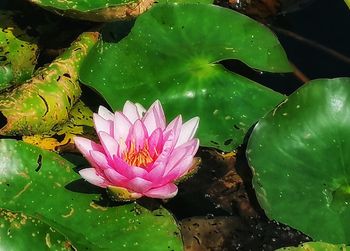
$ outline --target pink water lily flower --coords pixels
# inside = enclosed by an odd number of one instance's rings
[[[199,140],[194,137],[199,121],[198,117],[193,118],[183,124],[181,114],[167,125],[164,113],[160,101],[155,101],[147,111],[139,104],[126,101],[122,112],[115,112],[114,114],[104,107],[100,106],[97,114],[93,116],[94,123],[100,142],[96,143],[88,139],[76,136],[74,140],[77,147],[90,164],[91,168],[82,169],[79,173],[85,180],[94,185],[104,188],[112,188],[112,191],[118,191],[119,195],[123,194],[127,199],[136,199],[142,196],[165,199],[177,195],[178,188],[174,183],[189,172],[199,145]]]

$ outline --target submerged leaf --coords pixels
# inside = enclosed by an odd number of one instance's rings
[[[324,241],[332,243],[350,243],[350,237],[350,144],[350,78],[340,78],[336,79],[323,79],[311,81],[295,92],[264,118],[260,120],[254,129],[248,143],[247,152],[248,161],[254,175],[253,184],[260,204],[265,211],[268,217],[284,223],[305,233],[317,241]]]
[[[98,39],[98,33],[94,32],[86,32],[81,35],[67,50],[48,66],[38,70],[32,78],[19,86],[6,92],[0,94],[0,111],[6,119],[6,124],[0,130],[0,135],[28,135],[37,134],[49,131],[56,125],[66,121],[68,118],[68,114],[72,107],[80,96],[81,92],[80,86],[78,80],[78,71],[82,61]]]
[[[120,109],[127,99],[148,106],[156,99],[161,100],[169,120],[181,113],[185,120],[198,115],[201,121],[198,133],[202,145],[215,147],[224,150],[231,150],[241,144],[245,134],[252,124],[283,99],[282,95],[241,76],[228,71],[217,62],[226,59],[238,59],[250,66],[263,71],[278,72],[290,71],[290,67],[285,54],[276,37],[267,28],[247,17],[233,11],[212,5],[202,4],[158,4],[139,17],[128,35],[117,43],[105,36],[92,51],[84,62],[81,72],[81,80],[101,93],[114,110]],[[105,28],[105,33],[116,38],[126,24],[115,23]]]
[[[182,243],[176,222],[168,211],[161,207],[152,211],[135,203],[121,205],[111,204],[99,190],[94,189],[81,179],[73,170],[74,165],[57,155],[20,141],[10,140],[0,140],[0,208],[24,213],[30,216],[34,216],[38,219],[48,224],[67,237],[78,250],[120,250],[149,251],[151,246],[153,251],[173,250],[178,251],[182,250]]]

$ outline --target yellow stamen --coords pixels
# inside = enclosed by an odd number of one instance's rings
[[[144,168],[148,166],[147,165],[154,161],[154,160],[150,154],[148,144],[145,143],[143,147],[143,148],[138,151],[136,151],[135,144],[133,143],[132,142],[130,148],[126,151],[124,152],[123,157],[124,161],[128,163],[129,165],[136,166]]]

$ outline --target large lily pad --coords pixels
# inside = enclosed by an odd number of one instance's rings
[[[76,18],[88,20],[101,22],[106,21],[113,21],[118,20],[125,19],[137,16],[149,8],[153,4],[154,0],[86,0],[28,0],[31,2],[45,8],[53,11],[60,14],[65,15]]]
[[[68,251],[72,249],[69,241],[61,234],[48,225],[39,220],[21,213],[12,212],[8,210],[0,209],[0,250],[12,251],[29,250],[29,246],[31,250],[64,250]]]
[[[259,201],[268,216],[302,231],[317,241],[324,241],[332,243],[350,243],[350,140],[350,78],[339,78],[330,80],[324,79],[312,81],[298,90],[271,112],[256,125],[250,138],[247,149],[247,157],[254,174],[253,183]]]
[[[34,146],[16,140],[0,140],[0,208],[24,213],[29,216],[33,216],[48,224],[67,237],[78,250],[127,250],[144,251],[152,247],[152,251],[177,250],[182,250],[182,243],[176,223],[170,214],[163,208],[151,211],[135,203],[116,206],[108,206],[108,201],[102,200],[100,190],[94,190],[85,182],[79,179],[79,175],[74,172],[72,164],[56,154],[42,150]]]
[[[105,36],[88,56],[81,69],[81,80],[99,91],[114,109],[120,109],[126,100],[136,101],[146,106],[158,99],[162,102],[169,119],[181,113],[185,120],[198,115],[201,120],[198,134],[202,145],[215,147],[225,150],[231,150],[241,144],[243,137],[250,126],[283,99],[282,95],[227,70],[217,62],[226,59],[239,59],[249,66],[263,71],[284,72],[289,70],[289,64],[284,52],[276,37],[266,27],[243,15],[221,7],[205,4],[158,4],[139,17],[128,35],[119,42],[112,41],[110,36],[121,39],[118,35],[125,26],[118,23],[106,27],[105,32],[109,37]]]

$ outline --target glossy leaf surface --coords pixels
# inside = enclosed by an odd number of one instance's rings
[[[332,243],[350,243],[350,181],[350,79],[346,78],[313,80],[298,90],[271,112],[256,125],[250,138],[247,149],[247,157],[254,174],[253,183],[259,202],[269,217],[291,226],[310,236],[316,241],[324,241]]]
[[[70,245],[70,243],[64,236],[53,229],[53,228],[37,219],[28,216],[22,213],[16,213],[8,210],[0,209],[0,250],[13,251],[28,250],[28,249],[41,251],[42,250],[73,250]]]
[[[81,80],[101,93],[114,110],[120,109],[127,99],[148,106],[157,99],[161,101],[169,120],[181,113],[185,120],[198,115],[201,119],[198,134],[202,145],[215,147],[225,150],[231,150],[241,144],[243,137],[250,126],[282,100],[283,96],[241,76],[227,70],[217,62],[226,59],[237,59],[252,67],[263,71],[280,72],[290,71],[289,63],[281,46],[275,36],[267,28],[243,15],[214,5],[198,4],[158,4],[139,17],[127,37],[117,43],[106,35],[88,56],[82,67]],[[126,24],[116,23],[105,28],[105,34],[121,40],[118,35]]]
[[[79,175],[74,172],[72,164],[56,154],[42,150],[38,148],[20,141],[10,140],[0,140],[0,208],[22,212],[30,216],[34,216],[53,227],[58,231],[66,236],[78,250],[132,250],[139,251],[148,250],[152,246],[153,251],[176,250],[182,250],[182,241],[176,224],[173,218],[165,209],[161,208],[151,211],[135,203],[126,204],[118,206],[109,206],[107,201],[101,197],[101,190],[95,189],[82,180]]]

